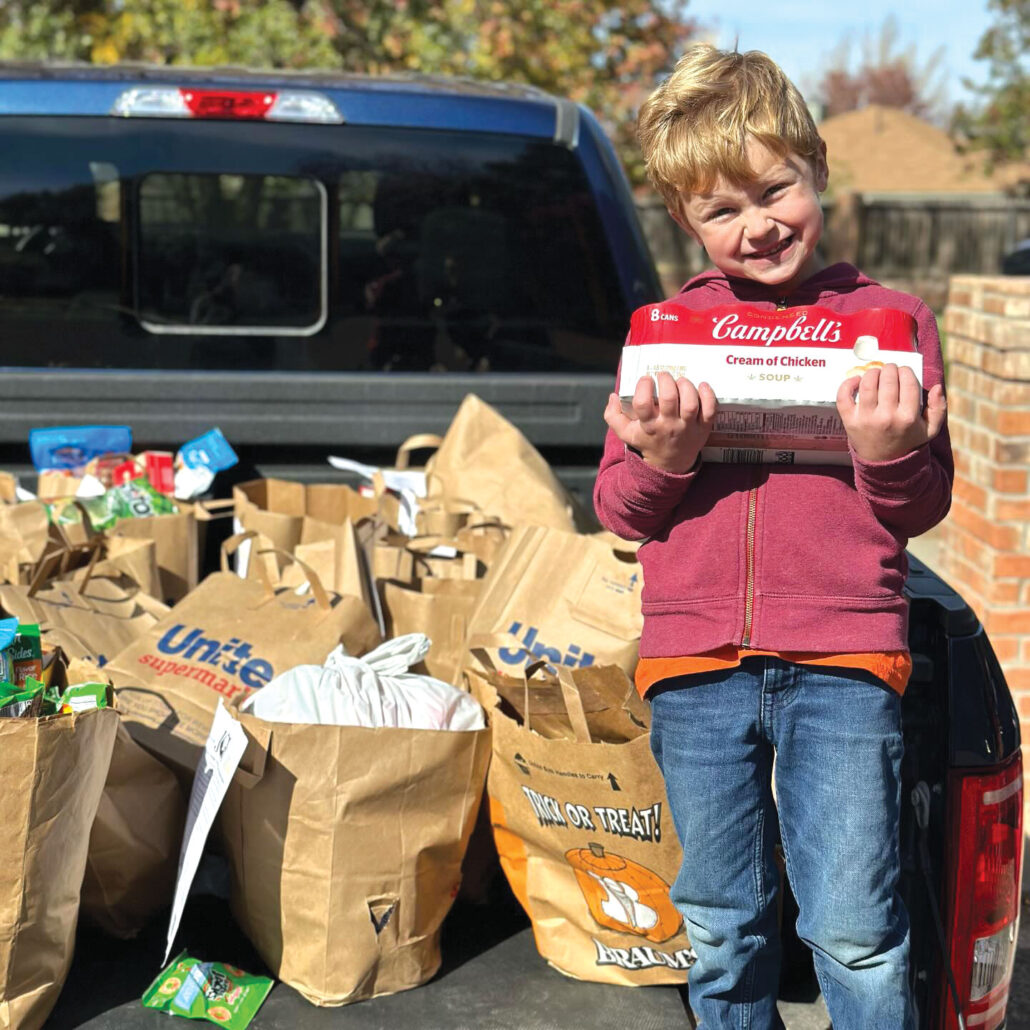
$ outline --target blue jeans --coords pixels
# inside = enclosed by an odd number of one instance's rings
[[[776,1007],[780,959],[776,902],[780,878],[774,860],[778,820],[789,880],[799,905],[798,934],[813,951],[816,972],[835,1030],[912,1030],[913,1016],[908,984],[909,922],[896,888],[899,872],[900,767],[903,748],[899,696],[862,671],[794,665],[772,657],[750,657],[735,669],[662,681],[652,700],[651,746],[666,783],[669,805],[685,855],[671,893],[698,957],[690,973],[689,1002],[703,1029],[765,1030],[782,1027]],[[775,756],[776,804],[771,791]]]

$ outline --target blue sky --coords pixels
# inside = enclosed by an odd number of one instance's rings
[[[986,77],[986,63],[972,58],[978,40],[993,19],[983,0],[808,0],[689,0],[685,12],[709,30],[709,38],[718,45],[731,48],[738,37],[740,50],[762,49],[776,60],[804,92],[815,84],[829,54],[835,50],[846,34],[855,39],[851,49],[852,67],[856,65],[861,52],[861,40],[867,34],[878,40],[885,19],[893,13],[899,26],[895,53],[914,45],[917,67],[923,67],[937,48],[945,47],[942,65],[947,71],[949,103],[970,99],[959,83],[962,75],[982,83]]]

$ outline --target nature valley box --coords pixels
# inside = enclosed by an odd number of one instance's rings
[[[871,309],[846,315],[816,305],[769,311],[745,305],[728,305],[692,312],[671,301],[639,308],[632,316],[629,338],[623,352],[618,391],[627,414],[638,379],[664,372],[711,384],[719,403],[714,430],[701,456],[707,461],[818,464],[850,464],[846,435],[836,408],[837,392],[843,380],[888,363],[911,368],[922,384],[922,357],[916,350],[916,322],[908,313],[892,309]]]

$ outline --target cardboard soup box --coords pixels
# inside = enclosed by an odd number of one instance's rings
[[[744,305],[728,305],[692,312],[670,301],[639,308],[633,313],[628,341],[623,351],[618,391],[627,414],[638,379],[664,371],[689,378],[695,385],[708,381],[720,402],[715,427],[702,456],[705,461],[817,464],[850,464],[846,435],[836,408],[836,394],[843,380],[888,363],[911,368],[922,385],[922,358],[916,348],[916,322],[910,314],[892,309],[871,309],[847,315],[814,305],[771,311]]]

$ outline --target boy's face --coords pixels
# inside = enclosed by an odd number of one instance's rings
[[[712,262],[726,275],[758,281],[787,294],[821,267],[816,250],[824,225],[819,195],[828,182],[824,148],[813,163],[792,153],[781,158],[753,139],[748,144],[747,156],[756,178],[745,185],[735,185],[720,176],[708,194],[684,194],[680,213],[671,212],[676,222],[705,248]]]

